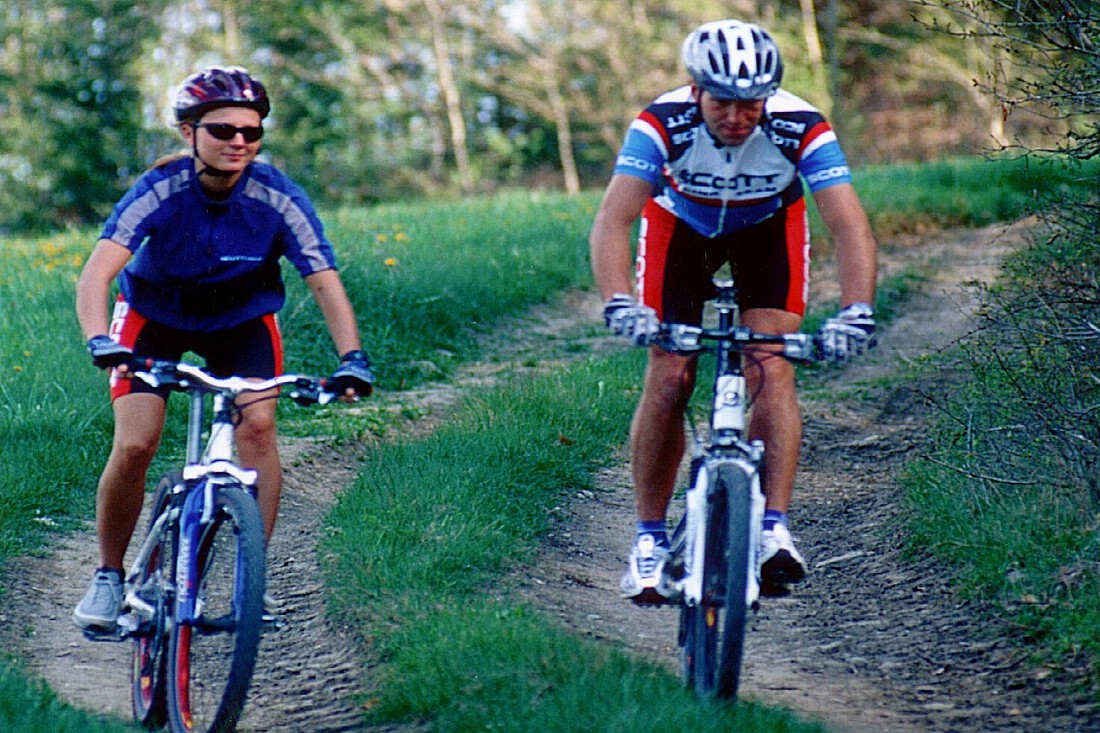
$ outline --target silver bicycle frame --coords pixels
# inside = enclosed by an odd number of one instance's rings
[[[686,509],[684,576],[677,583],[685,605],[696,606],[703,600],[703,576],[696,569],[702,568],[706,550],[707,524],[704,520],[708,495],[713,489],[707,482],[721,464],[731,464],[750,477],[750,498],[749,557],[746,587],[746,607],[750,607],[759,599],[760,583],[758,564],[759,540],[765,507],[765,498],[761,489],[759,469],[764,459],[764,444],[761,440],[745,441],[748,396],[747,379],[740,369],[726,369],[727,364],[719,363],[716,373],[710,427],[712,450],[707,452],[697,434],[694,443],[694,458],[704,461],[685,497]],[[698,349],[701,339],[702,329],[691,326],[675,326],[669,333],[672,342],[680,348],[688,350]],[[735,306],[724,304],[718,306],[720,327],[730,327]]]

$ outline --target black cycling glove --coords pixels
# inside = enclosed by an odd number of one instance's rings
[[[342,356],[340,365],[329,379],[329,387],[337,396],[342,396],[348,388],[354,389],[357,394],[364,397],[369,396],[373,390],[374,375],[370,367],[370,360],[362,350],[355,350],[346,353]]]
[[[87,346],[95,366],[104,369],[116,367],[130,360],[133,355],[132,350],[127,347],[121,345],[109,336],[101,334],[91,337],[87,342]]]

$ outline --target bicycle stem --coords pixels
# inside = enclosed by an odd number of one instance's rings
[[[714,394],[711,422],[713,438],[717,444],[726,447],[740,443],[746,426],[747,389],[739,352],[734,349],[732,340],[723,337],[717,343]],[[735,326],[734,315],[737,309],[734,289],[730,287],[719,287],[715,306],[718,317],[718,331],[725,333],[731,332]]]
[[[204,394],[199,390],[192,389],[189,393],[190,402],[185,460],[187,464],[194,464],[200,462],[203,448],[202,443],[202,435],[204,408]]]

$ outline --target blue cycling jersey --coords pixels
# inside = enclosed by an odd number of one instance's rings
[[[225,201],[213,199],[199,185],[190,156],[146,172],[116,205],[100,236],[127,247],[134,255],[118,277],[120,292],[135,310],[151,320],[187,331],[218,331],[279,310],[286,301],[279,260],[285,255],[303,276],[335,267],[334,253],[309,198],[295,183],[271,165],[255,162],[248,167]]]
[[[652,184],[655,202],[704,236],[713,237],[743,229],[761,221],[803,196],[801,176],[812,191],[852,181],[846,158],[831,127],[819,111],[800,98],[783,90],[766,99],[762,121],[744,143],[734,146],[720,145],[709,132],[688,85],[660,96],[631,123],[613,172],[640,178]]]

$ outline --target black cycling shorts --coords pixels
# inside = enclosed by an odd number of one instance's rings
[[[651,199],[643,211],[637,256],[636,285],[640,299],[655,310],[663,323],[701,324],[704,303],[716,296],[711,277],[725,262],[729,261],[737,288],[739,309],[766,308],[777,309],[803,316],[806,309],[810,244],[805,198],[801,198],[766,219],[742,230],[712,238],[704,237]]]
[[[193,352],[204,359],[207,370],[218,377],[237,376],[265,379],[283,374],[283,350],[281,334],[274,313],[258,317],[231,328],[208,332],[185,331],[150,320],[131,308],[128,302],[120,296],[116,302],[111,325],[111,335],[122,345],[131,348],[136,355],[160,360],[179,361],[185,352]],[[169,390],[152,387],[140,379],[120,378],[111,370],[111,398],[138,393],[154,393],[166,398]]]

